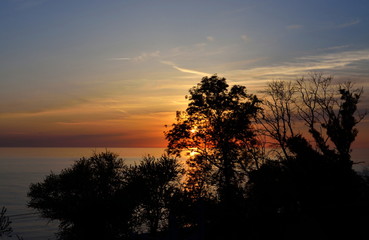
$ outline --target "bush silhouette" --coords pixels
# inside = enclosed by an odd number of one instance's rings
[[[112,152],[94,153],[90,158],[82,158],[74,163],[73,167],[62,170],[60,174],[50,173],[42,183],[31,184],[29,194],[30,200],[27,206],[37,209],[43,217],[60,221],[60,230],[58,234],[60,239],[112,239],[133,238],[146,229],[154,236],[157,231],[166,229],[168,222],[169,209],[171,198],[178,185],[179,178],[182,171],[176,159],[163,156],[157,159],[150,156],[145,157],[138,165],[130,166],[125,165],[124,161]]]
[[[96,237],[100,239],[113,239],[127,232],[129,216],[131,215],[134,207],[138,204],[136,199],[130,194],[126,175],[128,168],[124,163],[116,154],[109,152],[95,153],[89,158],[82,158],[74,163],[72,167],[64,170],[59,174],[50,173],[42,183],[31,184],[28,195],[31,199],[28,204],[28,206],[39,210],[43,217],[60,221],[60,235],[62,239],[91,239]]]

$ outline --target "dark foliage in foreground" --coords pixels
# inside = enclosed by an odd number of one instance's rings
[[[0,238],[3,239],[15,238],[19,240],[23,240],[23,238],[22,237],[18,235],[13,233],[12,222],[9,217],[9,216],[6,215],[7,209],[7,208],[3,206],[0,213]]]
[[[194,153],[188,155],[186,172],[174,157],[164,156],[158,159],[150,156],[145,157],[138,165],[128,166],[116,154],[109,152],[94,154],[89,158],[81,158],[70,168],[64,170],[59,174],[49,174],[43,182],[31,185],[29,207],[35,208],[46,218],[60,221],[59,239],[252,239],[365,239],[369,222],[369,181],[352,169],[351,146],[358,133],[356,126],[365,115],[357,115],[357,108],[362,90],[352,90],[351,84],[341,85],[336,95],[330,86],[331,79],[315,73],[309,80],[301,79],[296,83],[272,82],[266,92],[272,101],[265,99],[262,105],[255,96],[246,94],[246,88],[237,85],[229,89],[225,79],[214,76],[204,79],[195,87],[190,90],[189,105],[186,111],[177,113],[177,121],[166,134],[168,141],[168,152],[178,156],[183,150]],[[278,154],[264,156],[259,135],[270,137],[281,150]],[[296,124],[298,117],[305,125],[306,131],[298,131]],[[256,131],[254,126],[256,122],[265,127],[262,133]]]
[[[320,239],[333,239],[337,238],[358,239],[365,237],[367,233],[365,227],[368,223],[369,209],[369,183],[356,172],[339,161],[327,157],[315,151],[300,135],[289,140],[294,157],[278,161],[269,161],[258,170],[250,174],[249,187],[249,199],[250,217],[259,230],[257,234],[261,239],[279,236],[280,239],[316,239],[318,235]],[[266,228],[273,231],[261,231]]]
[[[13,230],[11,226],[11,222],[8,216],[5,215],[7,210],[5,207],[2,207],[0,214],[0,237],[11,236]]]
[[[60,230],[58,234],[60,239],[117,239],[133,237],[142,224],[147,224],[152,232],[156,232],[159,228],[166,199],[170,197],[167,192],[171,189],[171,182],[174,182],[179,175],[180,170],[176,160],[164,156],[158,159],[147,157],[138,166],[127,166],[122,159],[112,152],[93,153],[90,158],[80,158],[71,168],[65,169],[59,174],[50,173],[42,183],[32,184],[28,195],[31,199],[27,205],[40,211],[43,217],[60,221]]]
[[[28,195],[31,199],[28,206],[39,210],[43,217],[53,220],[60,220],[60,237],[63,239],[91,239],[95,237],[100,238],[108,237],[112,239],[119,234],[122,229],[129,229],[127,223],[133,207],[136,205],[136,199],[129,193],[130,189],[127,183],[125,173],[128,170],[123,161],[114,154],[108,152],[96,154],[89,158],[82,158],[74,163],[72,167],[64,170],[59,174],[50,173],[42,183],[32,184]]]

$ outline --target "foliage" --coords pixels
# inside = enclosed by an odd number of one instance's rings
[[[8,238],[12,238],[14,237],[18,239],[19,240],[23,240],[23,238],[17,234],[14,235],[12,225],[11,227],[12,222],[9,217],[10,216],[6,216],[7,208],[3,206],[0,213],[0,238],[3,239]]]
[[[358,114],[358,105],[362,92],[348,83],[335,87],[332,83],[332,78],[316,73],[310,75],[308,79],[302,78],[294,82],[275,81],[263,92],[267,95],[262,104],[256,96],[247,93],[245,87],[237,85],[230,88],[225,79],[216,76],[204,77],[199,84],[190,89],[187,110],[177,113],[176,121],[164,135],[168,141],[167,155],[157,158],[147,156],[138,164],[129,167],[115,154],[107,152],[80,159],[71,168],[65,169],[59,174],[50,173],[43,182],[31,185],[29,206],[38,210],[44,217],[61,222],[59,238],[64,239],[162,239],[236,239],[247,235],[249,239],[312,239],[317,237],[327,239],[339,238],[359,239],[364,237],[369,214],[369,178],[361,176],[352,169],[351,146],[358,134],[357,125],[366,114]],[[276,155],[264,157],[260,137],[268,137],[281,151]],[[183,152],[187,153],[187,165],[184,170],[177,160],[169,155],[180,156]],[[256,131],[255,122],[264,127],[264,132]]]
[[[60,235],[62,239],[90,239],[94,237],[114,239],[119,236],[128,228],[127,223],[132,210],[132,206],[136,205],[135,201],[128,192],[127,183],[125,178],[125,174],[127,167],[122,160],[117,155],[110,152],[104,152],[99,154],[95,153],[89,158],[82,158],[74,163],[72,167],[64,170],[59,174],[50,173],[42,183],[31,184],[28,195],[31,199],[28,204],[28,206],[39,210],[43,217],[53,220],[60,220],[60,226],[61,230]]]
[[[220,197],[221,201],[230,201],[230,200],[239,187],[240,179],[245,176],[240,173],[245,173],[249,167],[258,161],[250,154],[252,149],[258,144],[255,136],[255,132],[252,127],[252,122],[253,118],[259,109],[258,105],[259,101],[256,96],[246,93],[246,88],[242,86],[236,85],[229,89],[225,79],[214,75],[209,78],[205,76],[198,85],[189,90],[189,103],[186,111],[181,112],[177,112],[176,123],[173,124],[171,129],[165,133],[168,144],[168,153],[179,155],[183,151],[188,151],[192,157],[188,160],[189,167],[187,187],[198,194],[198,196],[206,195],[206,190],[215,185]]]
[[[73,167],[65,169],[59,174],[50,173],[43,182],[31,185],[28,195],[31,199],[27,206],[37,209],[45,218],[60,221],[59,239],[112,239],[131,238],[146,226],[152,234],[165,228],[168,221],[169,202],[172,194],[178,184],[177,182],[180,176],[181,170],[177,160],[166,156],[156,159],[150,156],[145,157],[140,164],[132,166],[125,165],[123,160],[113,153],[109,152],[95,153],[89,158],[82,158],[74,163]]]
[[[9,219],[9,217],[5,215],[7,210],[5,207],[2,207],[0,214],[0,237],[7,236],[11,236],[13,230],[11,226],[11,222],[12,223]]]
[[[133,221],[137,224],[136,228],[142,227],[142,225],[146,225],[152,235],[155,235],[157,231],[166,229],[168,226],[170,207],[173,195],[179,187],[181,174],[183,170],[176,159],[164,155],[158,159],[152,156],[147,156],[137,165],[131,167],[128,176],[128,181],[136,184],[135,187],[139,187],[140,191],[140,204],[136,207]]]
[[[314,141],[314,147],[320,152],[327,156],[338,159],[350,168],[352,164],[350,156],[351,146],[357,135],[356,125],[362,120],[365,114],[360,114],[357,110],[357,106],[363,89],[354,89],[352,83],[346,83],[336,87],[332,82],[333,78],[319,73],[311,73],[308,78],[304,78],[298,79],[295,83],[282,81],[276,81],[269,83],[266,92],[266,97],[263,102],[263,106],[264,110],[258,120],[260,124],[264,126],[264,130],[267,136],[274,140],[282,150],[284,157],[289,157],[287,142],[289,138],[293,138],[299,135],[303,136],[307,139]],[[304,124],[306,131],[296,129],[303,129]],[[307,132],[311,136],[306,136]]]
[[[249,175],[248,190],[250,214],[257,224],[263,222],[264,226],[275,230],[274,237],[279,236],[284,239],[294,239],[295,235],[308,230],[308,234],[302,238],[311,239],[318,235],[324,238],[336,238],[341,237],[353,239],[358,239],[365,235],[363,225],[368,223],[367,218],[369,211],[369,182],[352,169],[351,152],[351,146],[358,133],[356,126],[365,115],[357,113],[357,107],[362,91],[361,89],[353,89],[352,84],[348,83],[336,87],[331,82],[333,77],[327,77],[317,73],[310,75],[309,79],[301,78],[295,83],[279,81],[270,83],[266,92],[268,96],[264,101],[264,112],[259,120],[265,129],[265,133],[277,143],[282,150],[282,154],[277,156],[274,161],[269,161],[258,170],[254,171]],[[265,233],[260,233],[262,238],[273,237]],[[307,131],[301,131],[303,123]],[[264,222],[265,218],[272,220]]]
[[[287,159],[280,159],[280,161],[269,161],[258,170],[251,173],[248,185],[248,202],[250,211],[249,215],[253,219],[256,229],[261,222],[264,228],[274,229],[273,237],[285,239],[295,239],[298,234],[306,232],[304,236],[299,237],[299,239],[310,239],[318,235],[324,238],[329,238],[343,237],[351,239],[358,239],[366,235],[365,226],[368,222],[367,217],[369,213],[369,182],[360,176],[353,170],[344,166],[339,162],[317,151],[301,136],[297,136],[288,140],[288,144],[294,156]],[[264,238],[272,237],[269,233],[261,231],[259,237]]]
[[[356,126],[364,116],[357,113],[357,107],[362,91],[358,89],[353,89],[351,84],[340,85],[336,91],[331,83],[332,78],[317,74],[311,74],[309,79],[300,79],[295,83],[279,81],[270,83],[265,93],[269,96],[261,106],[265,108],[260,112],[259,102],[255,96],[247,95],[244,87],[236,86],[229,91],[225,80],[217,77],[205,78],[196,86],[190,90],[190,102],[186,111],[177,113],[177,121],[166,134],[169,153],[178,154],[186,149],[189,153],[187,191],[194,192],[192,206],[197,204],[203,211],[211,206],[198,204],[205,199],[211,199],[211,195],[201,192],[215,186],[217,190],[215,197],[221,201],[216,203],[214,215],[197,213],[197,217],[205,219],[208,238],[216,237],[237,239],[236,234],[242,234],[242,226],[249,226],[248,232],[251,239],[264,239],[268,238],[293,239],[300,232],[309,230],[308,239],[318,235],[328,238],[335,236],[358,237],[363,235],[363,227],[354,228],[365,222],[369,212],[369,183],[353,170],[350,156],[351,146],[357,135]],[[252,127],[252,120],[256,113],[256,121],[265,127],[263,134],[275,141],[283,151],[266,162],[255,161],[251,154],[252,150],[258,147],[256,132]],[[194,221],[192,225],[201,228],[201,222]],[[246,188],[239,188],[242,183]],[[306,131],[301,130],[304,124]]]

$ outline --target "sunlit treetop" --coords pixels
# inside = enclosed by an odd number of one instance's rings
[[[235,145],[244,144],[250,141],[254,136],[251,125],[253,117],[259,109],[259,101],[255,95],[248,94],[245,86],[234,85],[229,90],[229,86],[226,82],[226,79],[213,75],[214,76],[202,78],[201,82],[189,90],[190,95],[185,97],[189,100],[188,106],[186,110],[177,112],[177,122],[172,125],[172,129],[166,132],[166,137],[169,142],[168,147],[170,152],[178,154],[181,151],[196,147],[199,153],[210,151],[210,149],[230,144]]]

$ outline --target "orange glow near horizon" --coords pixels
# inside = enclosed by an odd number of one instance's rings
[[[71,147],[75,146],[94,147],[166,147],[167,143],[163,133],[166,130],[165,125],[171,125],[175,120],[175,110],[182,110],[187,102],[184,101],[179,104],[173,100],[173,105],[149,112],[157,105],[152,98],[152,102],[146,101],[135,105],[136,109],[133,106],[129,107],[124,104],[119,104],[125,99],[119,99],[114,101],[98,99],[90,103],[85,103],[69,107],[59,108],[35,112],[27,112],[3,114],[0,120],[0,128],[2,135],[2,141],[0,138],[0,146],[7,147],[11,146],[30,147]],[[369,130],[369,120],[365,119],[357,125],[359,133],[356,140],[351,147],[355,148],[368,148],[369,136],[366,134]],[[195,134],[198,130],[196,125],[190,130],[191,134]],[[188,154],[193,157],[197,154],[196,151],[192,151]],[[298,129],[302,130],[304,128],[298,125]]]
[[[89,105],[81,105],[72,108],[31,113],[15,113],[9,114],[0,119],[1,126],[6,126],[6,129],[0,129],[4,138],[0,142],[0,146],[16,146],[25,147],[29,146],[50,147],[71,147],[75,146],[96,147],[166,147],[166,142],[164,137],[165,125],[170,125],[174,120],[176,112],[130,113],[110,108],[96,107]]]
[[[0,147],[86,147],[105,146],[123,147],[148,146],[163,147],[167,145],[163,132],[175,122],[176,111],[182,111],[187,107],[189,90],[205,77],[214,74],[226,78],[229,85],[241,85],[247,87],[247,93],[260,97],[268,82],[275,80],[294,80],[314,71],[334,76],[338,83],[349,81],[365,90],[359,106],[363,113],[369,106],[369,56],[368,25],[365,1],[347,1],[334,5],[325,1],[306,1],[286,6],[271,0],[267,5],[261,1],[236,1],[234,5],[226,1],[214,1],[210,3],[203,1],[159,1],[154,6],[142,1],[96,1],[90,5],[88,1],[6,0],[0,2],[0,10],[5,33],[0,45]],[[353,146],[369,147],[369,121],[364,121],[358,126],[359,134]],[[340,18],[328,19],[324,9],[330,9]],[[302,9],[314,9],[313,14],[288,14],[292,12],[298,13]],[[196,135],[196,128],[189,130],[189,134]]]

